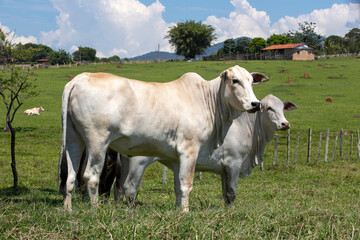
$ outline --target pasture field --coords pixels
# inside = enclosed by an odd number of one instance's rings
[[[93,65],[65,68],[31,70],[41,95],[27,100],[19,111],[13,124],[16,129],[16,157],[20,189],[12,189],[12,176],[10,164],[10,133],[0,133],[0,239],[208,239],[360,239],[360,161],[357,157],[355,143],[353,157],[349,157],[350,135],[360,128],[360,107],[359,103],[360,83],[360,59],[348,58],[337,58],[312,61],[257,61],[189,62],[131,65]],[[74,76],[82,72],[106,72],[140,80],[162,82],[173,80],[190,71],[197,72],[206,79],[213,79],[226,69],[237,64],[252,72],[262,72],[269,76],[269,82],[254,86],[254,91],[259,100],[270,93],[284,100],[289,100],[297,104],[298,109],[284,114],[291,124],[291,141],[290,166],[286,166],[286,132],[279,132],[278,166],[272,166],[274,146],[273,141],[268,144],[265,152],[264,171],[255,168],[253,173],[245,179],[239,179],[238,195],[233,208],[225,208],[222,201],[220,177],[210,173],[203,173],[203,180],[195,179],[193,191],[190,197],[190,213],[184,214],[175,209],[175,195],[173,189],[172,173],[168,174],[168,185],[161,184],[161,164],[154,164],[146,170],[142,186],[139,190],[136,207],[128,208],[125,203],[115,203],[111,200],[97,209],[93,209],[77,195],[74,200],[72,215],[62,210],[62,200],[56,181],[61,132],[61,97],[64,85]],[[342,127],[345,132],[343,158],[336,153],[334,161],[324,163],[324,147],[321,151],[320,163],[316,165],[316,154],[320,131],[324,133],[322,147],[325,143],[324,134],[329,127],[330,131],[329,157],[331,161],[335,135]],[[313,139],[310,165],[306,164],[308,127],[313,129]],[[41,105],[46,110],[39,116],[24,116],[23,110]],[[293,164],[297,131],[301,133],[297,165]],[[5,124],[5,106],[1,102],[0,113],[1,127]],[[332,104],[324,100],[329,97],[333,98]],[[304,77],[305,72],[309,73],[309,78]]]

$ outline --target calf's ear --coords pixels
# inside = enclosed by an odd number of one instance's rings
[[[282,102],[284,103],[284,111],[289,111],[297,109],[296,103],[295,105],[293,102],[287,101]]]
[[[262,73],[256,72],[252,72],[251,74],[253,78],[253,84],[258,84],[264,82],[269,81],[269,78],[265,75]]]

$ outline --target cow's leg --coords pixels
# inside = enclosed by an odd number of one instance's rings
[[[180,183],[179,172],[180,168],[179,164],[175,164],[173,165],[174,173],[174,187],[176,198],[176,207],[180,207],[181,205],[181,198]]]
[[[87,196],[86,187],[84,183],[83,175],[85,170],[86,165],[87,161],[86,152],[84,149],[82,156],[81,157],[80,164],[76,179],[76,184],[77,188],[76,189],[77,193],[78,193],[83,197],[85,198],[89,196]]]
[[[141,180],[145,170],[147,166],[156,161],[155,158],[139,156],[135,157],[133,157],[129,159],[129,166],[128,171],[125,182],[124,182],[123,186],[125,193],[126,199],[129,206],[133,206],[135,202],[138,187],[140,186]]]
[[[108,146],[104,145],[106,144],[96,143],[98,144],[91,144],[87,149],[87,163],[83,177],[84,177],[84,180],[87,185],[87,191],[89,195],[91,204],[93,206],[97,206],[98,202],[98,195],[100,176],[102,172],[104,166],[105,158],[106,151]]]
[[[125,193],[123,187],[128,171],[129,167],[129,162],[128,157],[120,154],[119,153],[118,158],[116,165],[116,177],[114,189],[114,195],[115,201],[122,201],[125,195]]]
[[[221,173],[222,186],[222,190],[224,201],[226,206],[232,206],[237,194],[238,179],[239,173],[237,170],[231,169],[227,166],[224,166],[223,169],[224,170],[222,174]],[[240,168],[235,168],[238,169]]]
[[[109,150],[107,154],[108,160],[106,168],[104,166],[105,176],[105,184],[100,194],[104,194],[104,196],[106,200],[110,197],[111,189],[112,186],[114,182],[116,175],[116,170],[118,159],[119,153],[109,148]]]
[[[189,211],[189,196],[192,190],[193,185],[193,181],[195,169],[196,160],[198,155],[198,151],[191,143],[186,152],[180,155],[180,162],[179,177],[180,187],[181,205],[181,209],[184,213]]]
[[[84,144],[81,138],[73,131],[68,131],[67,134],[66,144],[66,148],[65,152],[67,160],[67,168],[68,172],[65,191],[63,191],[64,201],[63,200],[64,205],[64,209],[71,210],[71,204],[72,192],[75,184],[76,176],[77,173],[79,169],[81,157],[84,148]]]

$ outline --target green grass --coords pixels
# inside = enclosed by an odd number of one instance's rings
[[[356,144],[354,144],[354,156],[350,158],[350,134],[346,134],[344,140],[344,157],[340,158],[337,150],[334,162],[324,163],[325,132],[328,127],[331,131],[329,150],[329,161],[332,155],[335,135],[342,127],[345,131],[354,132],[360,128],[360,107],[358,103],[360,88],[360,60],[350,58],[338,58],[315,61],[268,61],[188,62],[133,65],[122,65],[121,69],[114,65],[96,65],[67,68],[32,70],[41,94],[37,97],[26,100],[12,125],[17,129],[16,142],[16,158],[19,175],[19,190],[13,190],[10,162],[10,133],[0,133],[0,239],[12,238],[19,239],[82,239],[86,238],[143,239],[175,238],[196,239],[276,239],[360,239],[360,161],[356,156]],[[263,72],[269,76],[270,81],[253,87],[259,99],[270,93],[284,100],[290,100],[297,104],[298,110],[285,113],[291,124],[291,141],[290,166],[286,166],[286,132],[279,132],[278,166],[272,166],[274,146],[273,141],[268,144],[265,154],[265,171],[261,172],[257,167],[248,178],[239,180],[238,194],[234,208],[228,209],[223,206],[220,177],[205,172],[201,181],[196,179],[190,199],[190,214],[183,214],[175,210],[175,197],[171,172],[166,185],[161,184],[161,166],[157,164],[151,165],[145,174],[143,186],[140,188],[136,207],[131,209],[122,204],[111,203],[102,205],[97,209],[92,209],[87,202],[75,197],[73,215],[62,211],[62,200],[56,184],[57,166],[61,133],[61,96],[64,85],[69,81],[69,77],[85,71],[94,72],[101,70],[126,77],[149,81],[163,82],[175,79],[192,70],[207,79],[214,79],[225,69],[237,64],[251,71]],[[42,105],[46,110],[39,116],[25,116],[22,112],[27,108]],[[306,164],[308,127],[313,129],[313,139],[310,164]],[[301,133],[298,157],[298,164],[294,166],[295,143],[297,131]],[[320,130],[323,134],[320,164],[315,163]],[[0,104],[0,119],[5,123],[4,106]],[[327,97],[333,97],[333,103],[324,102]],[[310,78],[304,78],[304,72],[309,72]],[[291,76],[292,86],[285,81]]]

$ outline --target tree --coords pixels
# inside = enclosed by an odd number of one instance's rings
[[[320,35],[315,32],[316,24],[312,22],[309,23],[307,22],[303,23],[299,23],[299,30],[295,32],[291,32],[291,31],[286,34],[286,36],[290,38],[293,43],[304,43],[314,48],[316,52],[320,52],[322,48],[321,42],[323,38],[324,37]]]
[[[235,52],[236,45],[235,41],[231,38],[224,41],[223,49],[223,53],[226,54],[234,54]]]
[[[349,47],[349,51],[352,53],[358,53],[360,49],[359,47],[360,45],[360,29],[358,28],[353,28],[346,34],[345,35],[345,39],[346,43]]]
[[[27,43],[23,45],[24,44],[18,43],[20,44],[17,44],[15,49],[17,57],[17,60],[21,62],[34,62],[38,59],[44,59],[49,58],[49,56],[53,51],[51,48],[45,45],[32,43]]]
[[[96,50],[92,48],[88,47],[79,47],[79,49],[73,53],[73,59],[77,61],[89,61],[94,62],[96,58]]]
[[[266,46],[266,41],[262,38],[258,37],[260,38],[254,38],[249,44],[249,48],[250,52],[255,53],[260,53],[260,51],[261,49],[266,47],[267,45]]]
[[[250,39],[246,37],[241,37],[243,38],[239,38],[236,42],[236,45],[235,52],[239,54],[243,54],[249,52],[249,45],[251,41]]]
[[[59,51],[54,51],[50,53],[49,60],[50,60],[50,64],[54,65],[55,64],[63,64],[70,63],[72,61],[71,56],[69,53],[62,49],[57,50]]]
[[[345,39],[339,36],[334,35],[330,35],[332,36],[327,37],[324,42],[324,49],[326,54],[337,54],[344,53],[348,52],[348,47],[346,43],[345,44]]]
[[[28,76],[29,74],[29,68],[26,72],[17,67],[13,65],[9,64],[2,69],[0,73],[0,95],[6,107],[6,124],[3,131],[10,131],[11,135],[11,164],[14,180],[14,188],[16,188],[18,184],[18,176],[16,168],[15,151],[15,130],[12,125],[14,119],[17,111],[22,105],[24,100],[28,98],[39,94],[33,90],[35,87],[33,81],[30,80]],[[6,50],[8,56],[13,57],[11,54],[13,53],[13,46],[10,41],[6,40],[6,35],[1,30],[0,35],[0,39],[2,40],[0,43],[0,48]]]
[[[191,59],[196,57],[194,56],[201,54],[205,51],[207,47],[211,46],[211,44],[216,38],[214,33],[215,29],[210,25],[203,24],[201,21],[197,22],[193,20],[186,20],[188,21],[178,23],[168,31],[168,35],[164,37],[169,39],[169,42],[175,49],[176,54],[181,55],[185,57],[185,59]]]
[[[287,36],[274,34],[270,36],[267,40],[267,42],[268,46],[275,45],[283,44],[287,44],[291,43],[291,39]]]

